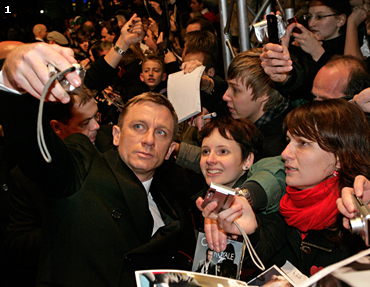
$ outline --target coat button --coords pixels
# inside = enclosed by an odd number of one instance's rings
[[[121,212],[118,210],[113,210],[112,213],[112,217],[115,219],[120,219],[121,217]]]
[[[302,247],[301,245],[301,249],[304,253],[308,254],[311,254],[311,248],[309,246],[303,245]]]

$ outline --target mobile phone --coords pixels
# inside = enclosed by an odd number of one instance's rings
[[[235,195],[235,193],[234,189],[228,187],[220,184],[212,183],[211,184],[204,199],[203,203],[201,207],[204,208],[211,202],[215,201],[219,204],[218,205],[214,210],[213,212],[217,213],[230,207]]]
[[[287,20],[288,25],[292,24],[293,23],[298,23],[297,19],[295,19],[297,18],[293,16],[293,17]],[[296,26],[293,30],[293,32],[300,34],[303,32],[297,27]]]
[[[275,15],[272,15],[270,14],[266,16],[267,24],[267,29],[269,41],[271,43],[280,44],[279,35],[278,37],[278,32],[277,19]]]

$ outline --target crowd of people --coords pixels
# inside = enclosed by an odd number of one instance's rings
[[[370,4],[360,1],[336,0],[310,0],[296,8],[298,22],[288,26],[280,44],[266,43],[236,54],[226,72],[222,71],[223,62],[220,46],[220,28],[217,5],[212,1],[146,1],[134,0],[134,4],[109,14],[104,21],[85,15],[73,17],[63,31],[52,31],[40,22],[33,27],[34,43],[15,41],[0,41],[1,72],[0,77],[0,141],[2,227],[0,252],[4,255],[0,263],[5,286],[135,286],[135,270],[156,269],[191,269],[198,230],[204,230],[209,248],[206,253],[221,252],[227,248],[227,238],[237,238],[241,233],[235,222],[248,234],[257,253],[265,266],[282,266],[287,260],[309,277],[319,269],[344,259],[368,247],[361,236],[349,232],[349,220],[356,215],[352,193],[368,204],[370,200],[370,81],[367,38],[370,33]],[[198,84],[203,112],[179,124],[176,112],[167,97],[167,78],[173,72],[191,73],[201,65],[206,66]],[[203,198],[212,182],[236,189],[236,195],[229,209],[216,213],[217,201],[203,207]],[[76,90],[67,92],[57,81],[47,91],[43,122],[38,122],[39,104],[44,88],[51,76],[51,66],[62,72],[78,63],[84,68],[82,73],[70,72],[64,76]],[[259,273],[247,253],[242,264],[247,272],[241,276],[244,281]],[[42,140],[50,155],[51,162],[46,162],[40,152],[37,135],[41,125]],[[203,119],[210,112],[217,112],[216,119]]]

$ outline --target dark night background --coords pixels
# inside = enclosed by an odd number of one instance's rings
[[[61,32],[65,31],[65,19],[73,18],[76,16],[83,16],[87,19],[93,16],[98,5],[98,0],[35,0],[31,1],[23,0],[5,0],[1,6],[0,41],[9,40],[15,40],[25,42],[29,42],[32,37],[32,27],[36,24],[41,23],[46,25],[49,31],[55,30]],[[133,0],[103,0],[104,10],[104,17],[110,17],[111,13],[119,9],[127,9],[127,7],[132,5]],[[6,13],[8,5],[10,13]],[[42,9],[44,13],[39,13]]]

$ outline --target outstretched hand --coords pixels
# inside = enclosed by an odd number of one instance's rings
[[[256,229],[258,225],[253,211],[247,200],[243,197],[235,196],[230,208],[227,209],[217,214],[213,211],[217,206],[217,202],[211,202],[203,209],[201,206],[203,202],[203,198],[198,198],[196,202],[198,209],[202,211],[202,214],[205,219],[205,224],[204,228],[208,245],[217,252],[220,252],[226,249],[227,238],[227,234],[229,234],[235,239],[241,233],[234,223],[235,220],[247,234],[253,233]]]
[[[43,89],[50,77],[47,64],[52,64],[58,71],[63,71],[71,67],[71,63],[76,63],[72,49],[62,47],[58,45],[54,45],[43,43],[34,43],[32,44],[25,44],[18,47],[8,54],[3,67],[3,71],[4,85],[21,93],[29,93],[36,98],[40,99]],[[69,101],[69,96],[64,90],[58,82],[51,86],[50,91],[46,99],[48,101],[61,101],[65,103]],[[76,72],[72,72],[65,75],[67,79],[74,87],[79,87],[82,81]]]
[[[354,218],[355,216],[355,206],[352,199],[352,194],[355,193],[357,197],[362,198],[363,202],[367,203],[370,199],[370,181],[365,177],[360,175],[355,178],[353,188],[347,187],[342,189],[341,198],[337,199],[337,206],[339,210],[345,217],[343,220],[343,224],[345,228],[349,229],[349,219]]]

